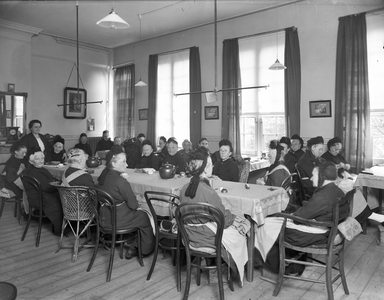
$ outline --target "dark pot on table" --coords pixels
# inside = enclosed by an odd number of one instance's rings
[[[159,174],[162,179],[170,179],[174,177],[176,172],[176,167],[174,165],[170,164],[164,164],[160,167],[159,172]]]
[[[101,159],[98,157],[89,157],[86,162],[87,167],[91,168],[95,168],[102,164]]]

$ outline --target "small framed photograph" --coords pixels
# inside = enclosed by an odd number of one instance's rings
[[[206,120],[219,119],[219,107],[217,106],[206,106],[205,109],[205,118]]]
[[[8,92],[10,92],[14,93],[15,91],[15,84],[11,83],[9,83],[8,86]]]
[[[90,131],[95,131],[95,119],[90,118],[88,119],[87,120],[87,130]]]
[[[79,93],[77,89],[78,88],[70,88],[68,87],[64,89],[64,118],[69,119],[85,119],[87,106],[86,107],[87,97],[87,93],[85,89],[79,89]]]
[[[331,100],[321,100],[317,101],[311,101],[309,102],[309,106],[310,118],[326,117],[330,117],[332,116],[331,111]]]
[[[139,120],[148,120],[148,109],[139,109]]]

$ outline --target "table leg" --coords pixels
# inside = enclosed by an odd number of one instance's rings
[[[363,235],[366,235],[367,233],[367,228],[368,218],[367,220],[363,222],[362,227],[363,231]],[[368,200],[367,197],[367,186],[364,186],[363,189],[363,195],[366,201]]]
[[[379,213],[382,214],[382,189],[379,189],[379,200],[378,198],[379,206]]]
[[[254,261],[254,256],[253,254],[254,250],[255,230],[254,232],[255,224],[255,223],[249,215],[245,215],[245,217],[249,220],[251,225],[250,230],[250,237],[247,238],[248,257],[247,270],[246,276],[248,282],[253,282]]]

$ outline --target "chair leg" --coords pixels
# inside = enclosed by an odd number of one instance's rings
[[[0,207],[0,218],[1,218],[3,211],[6,199],[2,197],[0,197],[1,204]]]
[[[180,292],[181,290],[181,263],[180,265],[181,258],[180,251],[180,247],[178,244],[177,249],[176,260],[177,278],[177,291]]]
[[[22,221],[21,208],[21,200],[22,202],[21,198],[17,197],[16,196],[15,202],[16,200],[17,210],[17,218],[20,225],[22,225]]]
[[[77,226],[76,231],[75,240],[73,248],[72,262],[76,262],[78,257],[79,245],[80,232],[79,231],[80,226],[80,222],[81,221],[77,220]]]
[[[110,256],[108,269],[107,274],[107,282],[110,282],[111,278],[111,273],[112,273],[114,257],[115,249],[116,237],[114,236],[113,235],[111,243]]]
[[[344,249],[342,249],[339,253],[340,260],[339,261],[339,270],[341,275],[341,279],[343,287],[345,294],[349,295],[349,292],[346,280],[345,272],[344,267]]]
[[[275,288],[273,292],[273,296],[277,296],[279,293],[281,289],[284,277],[285,267],[285,251],[284,247],[279,245],[279,272]]]
[[[98,222],[96,222],[96,236],[94,253],[93,254],[90,262],[88,266],[87,271],[88,272],[90,271],[92,267],[94,262],[97,255],[98,250],[100,241],[100,236],[99,238],[100,233],[99,226]]]
[[[224,300],[224,291],[223,287],[222,272],[222,264],[220,262],[220,259],[217,258],[216,261],[220,263],[218,263],[217,264],[217,272],[218,280],[219,290],[220,300]]]
[[[187,270],[186,285],[184,293],[183,300],[187,300],[188,298],[190,288],[191,280],[191,268],[192,270],[191,263],[191,258],[189,252],[187,252]],[[198,274],[200,272],[199,268],[198,270]]]
[[[42,207],[40,207],[39,223],[38,226],[38,232],[36,240],[36,247],[39,247],[40,240],[42,227],[42,217],[43,219],[42,214],[43,214]]]
[[[22,236],[21,241],[24,241],[26,235],[29,227],[30,225],[32,213],[32,208],[30,205],[28,219],[24,232]]]
[[[328,254],[326,258],[326,287],[328,296],[328,300],[334,300],[333,292],[332,279],[332,255],[330,254]]]
[[[59,246],[55,253],[59,252],[60,248],[61,250],[63,239],[64,231],[66,227],[67,223],[67,220],[65,219],[63,219],[61,234],[59,245]]]
[[[197,270],[197,286],[200,286],[201,278],[201,270],[200,268],[196,268]],[[201,257],[197,256],[196,259],[196,264],[199,266],[201,266]],[[208,274],[208,280],[210,279]],[[209,284],[211,283],[209,282],[208,282]]]
[[[138,251],[138,255],[139,263],[141,267],[144,267],[143,259],[142,255],[141,244],[141,235],[139,229],[137,232],[137,241]]]
[[[153,258],[151,267],[146,280],[149,281],[154,270],[154,269],[157,259],[159,247],[159,239],[157,234],[155,237],[155,245]]]

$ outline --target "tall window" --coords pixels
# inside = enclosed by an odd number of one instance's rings
[[[367,31],[368,66],[369,86],[369,91],[371,115],[371,133],[373,144],[373,157],[374,163],[380,162],[377,159],[384,159],[384,90],[383,86],[384,70],[384,52],[383,48],[384,34],[384,22],[383,13],[376,15],[366,15]]]
[[[242,87],[270,85],[267,89],[256,89],[242,90],[241,140],[241,148],[243,154],[254,155],[261,155],[261,153],[267,151],[269,140],[279,138],[285,134],[284,89],[284,71],[273,71],[268,69],[276,59],[277,52],[280,62],[284,64],[284,56],[285,34],[283,31],[278,33],[258,36],[250,38],[239,39],[240,65]]]
[[[189,122],[190,118],[189,107],[189,95],[175,97],[174,94],[181,93],[189,93],[189,50],[186,50],[175,53],[163,55],[159,55],[158,60],[157,105],[156,103],[156,137],[163,136],[167,138],[172,137],[176,137],[181,145],[181,141],[190,138],[190,133]]]

